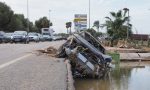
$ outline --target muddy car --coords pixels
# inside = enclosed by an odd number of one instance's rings
[[[82,32],[84,33],[74,34],[69,37],[65,44],[60,48],[57,56],[61,58],[66,57],[64,58],[68,58],[71,62],[73,74],[76,77],[87,77],[100,78],[106,75],[110,68],[110,65],[112,60],[111,56],[106,55],[105,53],[105,49],[98,40],[94,38],[91,34],[87,32]]]

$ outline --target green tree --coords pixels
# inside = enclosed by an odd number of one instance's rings
[[[30,32],[36,32],[40,33],[40,32],[36,26],[37,25],[32,24],[34,23],[32,22],[29,23],[29,28]]]
[[[0,3],[0,30],[2,30],[6,32],[12,32],[18,30],[26,30],[27,32],[27,25],[28,27],[27,22],[28,22],[27,18],[25,18],[23,14],[14,14],[14,13],[9,6],[8,7],[5,3],[1,2]],[[33,23],[29,21],[29,27],[30,31],[34,31],[37,32],[37,28]],[[52,23],[51,24],[52,26]]]
[[[7,30],[12,32],[18,30],[23,30],[27,31],[27,20],[24,16],[23,14],[14,14],[10,21],[10,23],[8,25]],[[34,25],[33,24],[33,23],[29,21],[29,27],[30,31],[34,31],[32,30]]]
[[[125,39],[127,35],[127,31],[129,28],[129,37],[131,35],[132,31],[132,24],[127,25],[129,24],[127,23],[130,18],[131,17],[129,17],[125,14],[128,14],[126,12],[128,11],[123,10],[125,11],[120,10],[119,11],[115,13],[116,12],[110,12],[111,17],[105,17],[106,19],[105,24],[103,24],[105,28],[106,27],[108,35],[110,36],[111,40],[111,46],[113,46],[113,44],[114,40],[123,39]]]
[[[0,2],[0,30],[7,31],[7,27],[10,22],[12,17],[13,17],[13,12],[10,7],[5,4],[6,3]]]
[[[8,23],[7,31],[11,31],[12,32],[16,30],[23,30],[24,29],[22,21],[19,19],[17,14],[13,15],[13,17],[11,19],[9,25]]]
[[[48,17],[43,17],[39,19],[40,20],[35,21],[35,25],[38,29],[39,33],[41,29],[42,28],[49,28],[49,22],[51,22],[46,18]],[[52,22],[50,25],[51,26],[52,26]]]

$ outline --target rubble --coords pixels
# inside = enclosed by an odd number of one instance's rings
[[[72,70],[74,78],[75,77],[87,77],[100,78],[106,75],[110,68],[110,66],[109,66],[112,60],[111,56],[105,55],[105,50],[104,48],[97,39],[94,38],[90,33],[86,32],[82,32],[78,34],[72,34],[68,39],[59,49],[57,53],[57,57],[62,58],[67,58],[69,59],[72,66]]]

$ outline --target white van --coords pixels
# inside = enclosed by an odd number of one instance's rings
[[[41,33],[45,41],[46,40],[51,41],[53,37],[53,31],[54,33],[53,29],[49,28],[42,28],[41,31]]]

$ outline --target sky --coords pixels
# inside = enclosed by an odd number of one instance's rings
[[[52,21],[54,26],[53,27],[56,33],[62,32],[66,32],[65,23],[69,21],[73,22],[74,18],[74,14],[88,14],[88,10],[89,0],[29,0],[29,17],[30,21],[34,21],[39,19],[40,17],[47,16],[49,19],[49,15],[51,20]],[[126,7],[130,9],[131,22],[133,25],[133,31],[134,33],[143,34],[150,34],[150,10],[150,0],[91,0],[91,26],[92,26],[94,21],[99,20],[101,24],[105,22],[105,18],[106,16],[110,16],[109,12],[114,11],[116,12],[117,11],[122,9]],[[24,14],[26,18],[27,16],[27,0],[0,0],[2,2],[4,2],[11,7],[11,8],[15,13]],[[103,29],[100,31],[104,32],[107,31]],[[50,14],[49,11],[49,10],[51,10]]]

